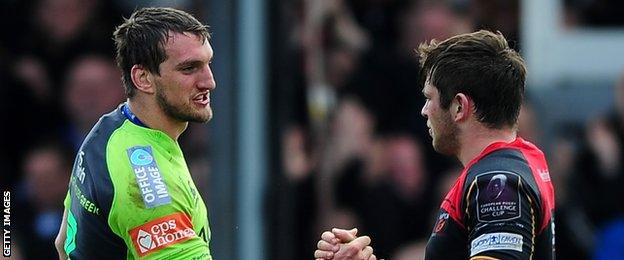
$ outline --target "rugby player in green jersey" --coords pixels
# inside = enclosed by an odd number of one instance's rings
[[[209,248],[210,232],[206,207],[192,179],[177,140],[190,122],[207,122],[212,116],[209,94],[216,86],[210,65],[213,55],[207,27],[185,12],[169,8],[145,8],[136,11],[115,30],[114,35],[117,52],[117,63],[122,72],[127,101],[98,121],[84,141],[76,157],[65,203],[65,212],[62,225],[56,240],[56,246],[61,259],[212,259]]]

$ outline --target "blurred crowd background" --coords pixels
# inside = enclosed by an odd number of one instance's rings
[[[524,54],[527,31],[522,11],[531,0],[264,0],[266,16],[265,37],[266,95],[266,181],[260,195],[263,204],[256,225],[262,226],[262,249],[254,253],[258,259],[311,259],[321,231],[331,227],[358,227],[361,234],[371,235],[376,254],[387,259],[420,259],[432,228],[435,211],[463,167],[453,158],[444,157],[433,152],[424,118],[419,114],[424,102],[419,83],[418,59],[414,52],[419,43],[481,29],[498,30],[504,34],[512,47]],[[237,6],[228,1],[66,0],[0,0],[0,20],[5,33],[0,34],[0,103],[2,107],[0,159],[0,188],[12,191],[13,257],[25,259],[54,259],[56,255],[53,244],[63,214],[62,206],[76,150],[99,116],[112,110],[125,99],[114,57],[112,30],[139,6],[174,6],[188,11],[220,33],[221,19],[214,19],[210,6]],[[613,75],[580,79],[570,75],[555,81],[530,80],[526,90],[526,101],[520,115],[519,134],[545,150],[556,190],[557,207],[556,218],[557,256],[562,259],[624,259],[624,77]],[[212,254],[229,260],[241,255],[236,238],[247,234],[238,228],[235,199],[212,191],[219,176],[231,174],[235,180],[247,175],[213,170],[222,142],[213,137],[215,121],[204,125],[192,124],[179,140],[196,183],[208,205],[213,235]],[[614,0],[560,0],[562,11],[558,21],[561,31],[612,32],[624,26],[624,3]],[[235,92],[239,89],[224,75],[216,68],[217,91]],[[236,56],[219,44],[214,44],[216,66]],[[243,103],[222,107],[215,98],[216,116]],[[225,185],[226,193],[236,194],[241,187]],[[213,41],[235,36],[213,33]],[[237,140],[226,140],[225,144],[237,144]],[[212,221],[230,217],[231,221]],[[532,61],[528,58],[530,75]]]

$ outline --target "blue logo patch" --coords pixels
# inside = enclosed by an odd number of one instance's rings
[[[132,164],[135,165],[140,166],[144,166],[149,164],[153,162],[153,157],[149,151],[148,153],[145,149],[141,148],[137,148],[131,153],[130,158]],[[151,147],[146,147],[149,148]]]
[[[171,203],[171,199],[165,182],[162,176],[159,168],[153,156],[151,146],[136,146],[128,149],[127,152],[135,176],[139,191],[143,199],[146,208],[152,208]]]

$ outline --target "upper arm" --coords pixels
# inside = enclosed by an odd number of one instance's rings
[[[481,256],[509,259],[529,259],[534,253],[536,230],[538,226],[539,207],[531,190],[519,174],[512,172],[499,170],[482,173],[477,175],[472,179],[466,194],[466,222],[468,230],[470,257]]]
[[[528,259],[536,257],[537,245],[543,245],[540,241],[542,229],[542,222],[549,216],[544,216],[540,191],[531,166],[522,152],[514,149],[500,149],[481,159],[468,170],[463,188],[461,207],[464,223],[466,227],[469,253],[469,257],[491,257],[503,259]]]
[[[126,249],[118,236],[111,231],[106,221],[110,211],[113,188],[108,176],[104,154],[103,144],[91,145],[82,146],[76,157],[71,176],[68,195],[64,202],[66,209],[65,225],[66,229],[66,241],[64,247],[68,257],[77,259],[84,258],[89,259],[98,257],[101,251],[106,251],[109,256],[115,258],[125,258]]]

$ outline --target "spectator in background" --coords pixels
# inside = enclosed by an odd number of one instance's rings
[[[353,219],[344,212],[334,208],[334,203],[316,205],[317,196],[321,194],[329,194],[321,191],[334,192],[336,172],[354,157],[359,155],[360,148],[368,144],[358,143],[361,138],[367,138],[372,130],[369,115],[350,95],[344,93],[344,89],[359,66],[361,53],[368,47],[368,36],[354,21],[349,10],[343,1],[301,1],[301,6],[292,5],[310,12],[300,20],[297,16],[293,34],[295,39],[294,52],[301,55],[301,73],[293,85],[288,85],[286,91],[294,90],[297,100],[293,103],[295,107],[293,116],[282,136],[284,175],[291,197],[275,199],[292,200],[295,205],[291,219],[294,223],[296,234],[301,236],[291,240],[298,255],[285,257],[299,259],[309,255],[305,252],[314,249],[307,243],[300,243],[296,241],[313,241],[319,225],[323,225],[324,221],[335,220],[340,214],[342,221],[351,223]],[[352,125],[342,127],[343,122],[339,119],[341,113],[356,116],[356,118],[347,117]],[[335,136],[354,134],[343,140]],[[353,126],[362,126],[359,130]],[[290,228],[287,233],[292,234]]]
[[[375,249],[378,254],[388,255],[407,242],[425,238],[430,228],[428,224],[430,215],[426,212],[431,212],[434,206],[430,198],[432,190],[428,184],[428,173],[421,144],[411,136],[403,133],[392,133],[377,139],[375,147],[367,148],[368,155],[351,165],[343,175],[336,195],[342,200],[342,206],[351,210],[356,214],[361,231],[375,238]],[[367,194],[363,198],[357,194]],[[352,187],[354,181],[356,185]]]
[[[352,78],[345,91],[350,94],[359,98],[363,104],[372,114],[376,120],[375,129],[376,133],[403,132],[410,132],[419,140],[428,140],[429,137],[424,118],[420,116],[420,109],[425,103],[418,87],[413,84],[420,79],[418,60],[415,56],[414,47],[424,40],[434,38],[445,39],[452,35],[470,31],[472,25],[460,14],[444,3],[426,1],[422,2],[415,1],[399,12],[396,27],[398,41],[394,42],[391,48],[384,49],[380,48],[372,49],[366,53],[360,67]],[[450,160],[434,152],[433,148],[428,145],[424,147],[425,159],[428,163],[426,172],[435,173],[445,171]],[[435,176],[428,179],[433,185],[436,180]]]
[[[36,145],[27,153],[23,162],[24,179],[21,188],[17,191],[14,216],[17,232],[23,240],[22,244],[27,245],[27,249],[22,252],[27,259],[55,259],[57,255],[54,245],[54,240],[61,223],[63,215],[63,207],[62,202],[65,196],[71,168],[71,150],[56,142],[44,141]]]
[[[621,228],[620,223],[624,218],[624,195],[624,167],[622,163],[624,159],[624,73],[614,87],[615,106],[606,114],[594,119],[586,124],[578,152],[574,161],[574,166],[570,175],[570,189],[575,191],[568,194],[570,206],[580,207],[581,214],[574,214],[578,220],[580,216],[587,217],[583,235],[593,237],[593,232],[606,236],[602,238],[598,238],[587,243],[590,250],[604,250],[595,242],[602,241],[609,236],[622,235],[618,232]],[[596,251],[596,257],[601,253]],[[601,256],[609,255],[605,253]]]
[[[557,257],[561,259],[588,259],[594,247],[594,227],[583,208],[579,202],[575,191],[571,190],[570,183],[575,177],[576,173],[575,166],[575,159],[577,159],[579,147],[582,137],[580,128],[572,124],[562,124],[561,129],[556,135],[551,150],[551,174],[554,184],[557,188],[556,202],[558,206],[555,214],[557,226],[556,225],[557,243]]]
[[[371,36],[372,44],[375,49],[384,49],[391,48],[396,43],[398,34],[396,26],[399,12],[404,9],[408,1],[400,0],[344,0],[345,3],[353,13],[355,19],[359,25],[366,29]]]
[[[624,189],[620,188],[624,185],[624,169],[622,163],[624,159],[624,75],[617,83],[614,89],[615,106],[610,112],[591,121],[586,125],[582,147],[576,162],[578,163],[573,181],[574,189],[581,192],[574,192],[578,197],[573,200],[580,201],[593,223],[598,227],[615,218],[623,217],[624,211]]]
[[[472,30],[474,25],[467,14],[465,8],[456,7],[444,1],[435,1],[426,0],[422,1],[414,1],[411,6],[403,15],[403,21],[400,28],[402,32],[400,39],[402,48],[413,51],[414,46],[418,46],[419,43],[437,39],[443,40],[455,35],[468,32]]]
[[[518,119],[518,133],[526,140],[539,144],[541,140],[541,134],[539,125],[538,125],[536,116],[533,105],[527,100],[524,101],[522,105]]]
[[[368,173],[391,174],[380,166],[395,167],[383,162],[384,146],[390,144],[377,136],[389,133],[413,133],[417,147],[424,147],[417,143],[428,137],[424,122],[419,113],[424,100],[414,82],[418,82],[418,61],[413,58],[413,49],[422,37],[448,36],[471,30],[471,25],[466,18],[446,5],[433,2],[407,4],[400,1],[303,1],[303,7],[307,17],[317,18],[302,21],[302,27],[295,27],[293,35],[300,36],[305,62],[302,88],[295,106],[308,105],[294,111],[304,111],[296,123],[286,127],[282,142],[282,160],[287,180],[294,190],[289,193],[298,194],[288,198],[296,204],[293,216],[300,234],[309,234],[311,225],[340,225],[362,221],[373,224],[375,215],[361,215],[356,211],[346,211],[340,201],[331,194],[341,197],[349,191],[335,190],[340,179],[356,177],[366,180],[368,189],[378,191],[392,191],[382,196],[389,196],[397,202],[391,206],[396,211],[402,211],[409,207],[426,207],[421,204],[421,196],[429,196],[427,191],[421,193],[417,191],[406,192],[405,183],[384,182],[382,178],[368,179]],[[426,146],[425,150],[420,152],[428,163],[423,170],[422,185],[429,187],[436,179],[428,177],[429,173],[445,170],[447,159],[435,154],[430,146]],[[422,235],[420,231],[430,229],[424,222],[414,226],[410,237],[388,239],[388,246],[379,249],[391,251],[399,244]],[[301,248],[299,256],[287,258],[305,258],[311,248]],[[425,30],[433,25],[442,31]],[[417,18],[430,12],[436,13],[421,19]],[[325,129],[317,127],[324,124],[331,126]],[[292,84],[283,91],[292,91]],[[315,191],[316,197],[310,196],[310,191]],[[329,203],[316,204],[316,201],[324,201]],[[312,236],[316,237],[317,231],[313,231]],[[419,215],[415,211],[410,216]],[[311,235],[301,235],[308,239]],[[310,8],[317,4],[318,9]]]
[[[121,76],[112,59],[102,56],[94,54],[90,54],[79,57],[70,67],[66,77],[64,97],[64,109],[69,121],[63,132],[64,138],[71,146],[78,150],[80,144],[101,115],[115,108],[124,98],[123,87],[121,81]]]
[[[16,76],[35,94],[36,100],[46,107],[47,118],[56,122],[62,122],[62,101],[63,86],[62,81],[67,71],[68,66],[78,57],[87,52],[98,52],[105,53],[112,57],[114,53],[110,33],[121,15],[108,1],[90,0],[41,0],[36,2],[28,14],[31,19],[27,25],[26,33],[17,39],[19,48],[16,52],[14,71]]]
[[[447,170],[437,176],[438,178],[437,184],[433,188],[433,192],[429,194],[425,198],[432,202],[441,201],[445,198],[446,193],[451,189],[462,170],[460,163],[450,163]],[[404,243],[395,251],[390,259],[403,260],[423,260],[428,237],[424,236],[417,239]],[[437,220],[437,211],[432,208],[426,214],[421,211],[418,214],[425,217],[424,225],[429,231],[434,228]],[[377,239],[375,239],[375,244],[377,244]]]
[[[0,70],[2,94],[0,100],[4,111],[12,111],[18,109],[19,113],[4,113],[3,122],[11,122],[11,126],[1,130],[4,136],[14,136],[20,138],[8,138],[2,142],[3,158],[7,160],[7,172],[11,172],[7,182],[11,188],[21,177],[19,163],[25,152],[25,148],[34,145],[40,134],[40,129],[44,129],[52,135],[58,135],[65,120],[62,107],[63,98],[62,81],[66,74],[66,69],[73,59],[89,51],[95,50],[113,56],[113,43],[109,36],[114,24],[111,20],[119,20],[121,16],[108,1],[90,0],[37,0],[35,1],[3,1],[1,5],[3,13],[2,21],[16,26],[8,26],[0,44],[0,59],[3,61]],[[19,30],[13,34],[11,30]]]
[[[501,32],[506,36],[510,43],[510,47],[518,50],[517,42],[520,42],[520,25],[520,0],[491,1],[487,0],[473,0],[471,1],[465,1],[464,3],[469,2],[468,12],[472,20],[474,21],[476,29],[484,29],[497,30]]]
[[[0,127],[0,132],[5,138],[0,139],[0,173],[0,183],[9,187],[13,187],[22,177],[22,171],[20,163],[28,148],[35,144],[35,140],[41,135],[39,128],[51,129],[50,128],[54,121],[46,117],[47,113],[45,107],[40,104],[29,89],[12,73],[10,60],[2,52],[0,48],[0,59],[7,62],[0,63],[0,110],[5,112],[1,114],[0,120],[5,124],[4,127]],[[39,120],[31,120],[36,117]]]
[[[363,187],[352,189],[339,184],[343,179],[358,182],[362,185],[371,184],[377,182],[377,177],[380,173],[382,162],[380,148],[374,134],[375,119],[365,107],[358,101],[350,97],[342,99],[331,122],[328,139],[322,152],[315,181],[316,200],[324,202],[318,205],[317,227],[325,227],[331,225],[335,225],[343,227],[351,226],[362,221],[362,216],[354,215],[353,206],[354,200],[349,196]],[[347,200],[346,205],[339,202],[340,198]]]

